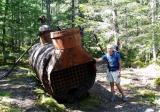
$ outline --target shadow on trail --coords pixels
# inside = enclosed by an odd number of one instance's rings
[[[8,106],[17,107],[21,110],[25,112],[37,112],[42,111],[47,112],[45,108],[38,105],[36,105],[36,101],[37,97],[35,93],[34,92],[36,86],[38,86],[34,77],[30,75],[26,75],[28,74],[28,71],[26,70],[16,69],[18,70],[14,70],[14,72],[8,77],[2,80],[0,80],[0,103],[7,104]],[[0,75],[6,71],[6,69],[0,69]]]
[[[111,94],[106,88],[110,85],[105,84],[107,83],[102,81],[97,81],[94,85],[89,91],[90,95],[87,97],[81,98],[78,102],[78,99],[75,103],[69,104],[64,104],[66,107],[67,111],[71,111],[76,112],[77,110],[85,112],[144,112],[149,108],[155,108],[155,107],[142,103],[139,102],[138,97],[139,96],[130,95],[133,97],[129,97],[129,101],[127,102],[123,102],[122,103],[121,98],[118,94],[116,97],[116,101],[114,102],[110,102]],[[35,80],[30,77],[25,77],[25,73],[27,72],[21,72],[24,73],[17,77],[14,74],[8,78],[0,81],[0,97],[6,96],[13,99],[17,99],[22,101],[22,102],[28,99],[34,100],[37,96],[35,95],[33,91],[36,83]],[[38,107],[34,105],[29,105],[29,107],[25,107],[26,105],[26,103],[22,104],[24,105],[20,104],[27,112],[41,111],[44,110],[47,112],[47,110],[43,109],[41,108],[43,107]],[[128,94],[132,94],[129,89],[128,92]],[[29,103],[31,102],[26,102]]]
[[[89,97],[82,99],[73,104],[65,104],[65,106],[69,109],[77,111],[75,110],[77,110],[85,112],[145,112],[147,109],[154,108],[156,107],[152,107],[149,105],[140,103],[134,99],[134,98],[138,96],[129,97],[127,102],[124,102],[122,101],[120,96],[116,95],[116,101],[114,102],[110,102],[111,94],[105,87],[101,86],[104,85],[104,82],[96,82],[91,90],[89,91],[90,95]]]
[[[11,78],[3,80],[0,81],[0,91],[7,92],[11,95],[8,97],[12,98],[19,99],[24,99],[29,98],[34,99],[35,96],[33,96],[33,92],[35,84],[32,79],[23,77],[19,77],[21,78]]]

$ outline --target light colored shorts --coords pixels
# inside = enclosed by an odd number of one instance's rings
[[[120,77],[118,77],[119,73],[118,69],[117,71],[109,71],[111,72],[107,71],[107,79],[109,82],[113,82],[117,84],[120,84]]]

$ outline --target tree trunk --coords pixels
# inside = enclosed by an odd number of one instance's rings
[[[137,29],[136,34],[137,37],[139,34],[139,25],[137,20],[136,24],[137,28],[135,29]]]
[[[51,26],[51,22],[52,20],[51,16],[50,9],[51,0],[47,0],[45,1],[46,3],[47,16],[47,22],[49,26]]]
[[[79,0],[75,0],[75,9],[76,7],[75,11],[75,15],[78,15],[79,17]]]
[[[127,9],[125,7],[125,28],[126,38],[128,35],[128,22],[127,13]],[[124,39],[126,40],[126,45],[128,42],[128,38]]]
[[[155,20],[156,6],[156,0],[150,0],[151,16],[151,20],[153,29],[152,27],[152,50],[153,58],[153,62],[156,62],[157,59],[156,54],[156,48],[155,43],[156,45],[155,40],[155,33],[154,28]]]
[[[115,0],[112,0],[113,14],[112,12],[113,24],[114,38],[115,43],[117,46],[119,50],[120,43],[118,38],[119,30],[117,19],[117,10],[115,4]]]
[[[41,3],[41,13],[43,13],[44,7],[44,0],[42,0]]]
[[[75,17],[75,4],[74,0],[72,0],[72,14],[71,18],[72,24],[72,29],[75,25],[74,23]]]
[[[11,7],[11,14],[12,12],[11,16],[12,14],[11,19],[12,23],[10,24],[11,36],[12,37],[11,40],[11,50],[14,51],[14,31],[15,33],[13,25],[14,21],[14,16],[15,12],[14,14],[14,8],[13,4],[14,4],[12,0],[11,2],[12,6]]]
[[[2,49],[3,59],[3,63],[6,63],[6,57],[5,44],[6,30],[6,19],[8,8],[8,3],[9,5],[8,0],[6,0],[5,3],[5,11],[3,21],[2,35]]]

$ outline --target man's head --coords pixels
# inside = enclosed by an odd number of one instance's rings
[[[107,51],[109,55],[110,53],[110,56],[113,52],[113,46],[110,44],[107,45]]]
[[[43,24],[46,22],[46,17],[44,15],[40,15],[42,16],[39,16],[38,21],[42,22],[40,23]]]

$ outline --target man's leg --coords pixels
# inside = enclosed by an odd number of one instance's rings
[[[122,95],[123,97],[124,95],[123,90],[120,84],[116,84],[117,87],[119,91]]]
[[[115,99],[115,95],[114,86],[114,82],[110,82],[111,92],[112,94],[111,101],[114,101]]]
[[[122,99],[123,101],[127,101],[128,100],[127,97],[125,97],[123,90],[120,84],[119,83],[117,84],[116,85],[119,91],[122,95]]]
[[[115,96],[114,85],[114,80],[112,74],[112,72],[107,72],[108,74],[107,73],[107,78],[110,83],[111,95],[112,93],[111,101],[114,101],[115,100]]]
[[[114,91],[114,82],[110,82],[111,92],[113,95]]]

